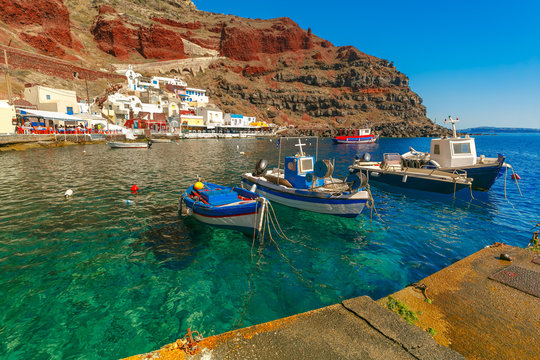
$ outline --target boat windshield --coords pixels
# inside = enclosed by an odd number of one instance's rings
[[[470,146],[468,142],[464,143],[453,143],[453,148],[454,154],[470,154],[471,152]]]
[[[313,159],[311,158],[304,158],[300,159],[300,173],[304,173],[306,172],[313,171]]]

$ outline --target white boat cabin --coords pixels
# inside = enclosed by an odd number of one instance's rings
[[[367,128],[369,129],[339,129],[339,133],[338,136],[366,136],[371,134],[371,129]]]
[[[467,134],[464,138],[457,137],[436,139],[431,139],[430,159],[436,162],[443,168],[449,168],[476,165],[477,163],[477,156],[474,138],[470,138]]]

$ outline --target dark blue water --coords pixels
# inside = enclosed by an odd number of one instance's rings
[[[210,228],[193,220],[178,217],[177,208],[178,197],[199,175],[212,182],[238,185],[241,172],[251,171],[259,158],[264,157],[277,164],[276,144],[267,140],[187,140],[177,144],[155,144],[151,150],[111,150],[105,145],[96,145],[0,153],[0,298],[0,353],[9,359],[48,358],[80,359],[117,358],[153,350],[182,337],[189,326],[207,336],[317,308],[359,295],[368,295],[376,299],[389,294],[497,241],[524,247],[531,237],[531,227],[540,221],[540,136],[532,133],[476,137],[478,153],[492,156],[503,153],[521,176],[521,198],[513,181],[507,180],[507,201],[504,197],[504,178],[500,178],[488,193],[474,192],[474,201],[466,191],[456,198],[373,189],[377,210],[383,220],[367,211],[354,220],[306,212],[275,205],[278,220],[291,242],[274,236],[280,250],[268,238],[262,245],[237,232]],[[326,140],[320,142],[320,157],[336,158],[337,173],[345,173],[355,154],[369,150],[376,158],[384,152],[407,152],[410,145],[419,150],[429,150],[429,139],[381,139],[377,146],[335,145]],[[143,191],[135,197],[128,191],[135,182]],[[62,196],[68,187],[74,190],[74,198],[66,201]],[[134,200],[134,205],[127,205],[125,200]]]

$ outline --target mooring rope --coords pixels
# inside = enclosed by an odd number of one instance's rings
[[[277,234],[282,238],[292,243],[301,245],[309,249],[316,251],[322,252],[322,250],[318,248],[310,246],[299,241],[296,241],[292,240],[286,236],[284,231],[282,229],[277,218],[277,216],[273,207],[269,201],[269,207],[271,212],[269,218],[274,229]]]
[[[261,249],[264,243],[266,214],[268,210],[266,208],[261,212],[262,220],[263,224],[261,228],[261,232],[257,233],[257,225],[260,221],[259,217],[255,216],[254,224],[254,228],[251,247],[250,254],[251,254],[250,267],[250,274],[248,280],[248,285],[249,291],[247,296],[247,300],[245,300],[242,312],[239,319],[234,326],[238,328],[242,326],[245,315],[249,304],[254,292],[253,282],[254,272],[254,268],[260,264],[261,254],[262,253]],[[260,240],[258,255],[256,265],[253,264],[254,255],[253,253],[254,249],[254,245],[257,238],[261,239]]]
[[[379,219],[380,221],[385,222],[387,222],[386,221],[382,219],[377,210],[375,205],[373,196],[371,192],[369,184],[366,187],[366,191],[368,192],[371,203],[372,211],[375,211],[375,213]]]

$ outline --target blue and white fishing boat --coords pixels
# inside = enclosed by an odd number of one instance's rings
[[[298,139],[299,152],[294,156],[285,157],[284,169],[280,169],[279,163],[277,168],[267,170],[268,162],[263,159],[259,160],[254,173],[246,173],[242,175],[242,186],[266,197],[268,200],[299,209],[345,217],[356,217],[362,210],[370,198],[370,194],[366,189],[367,181],[365,176],[361,174],[352,174],[344,181],[332,177],[334,167],[332,161],[316,161],[315,157],[304,154],[301,141]],[[280,152],[278,160],[281,156],[281,141],[277,141]]]
[[[218,227],[239,230],[249,234],[260,231],[263,224],[264,213],[266,209],[266,199],[256,193],[237,187],[228,187],[206,182],[197,182],[188,188],[181,196],[179,205],[179,209],[183,215],[189,215],[204,223]]]
[[[410,151],[401,155],[404,167],[424,168],[435,169],[440,171],[452,173],[456,171],[465,171],[468,177],[473,179],[472,185],[472,189],[485,191],[489,190],[501,172],[501,167],[512,167],[508,164],[504,163],[505,157],[498,153],[498,158],[488,158],[483,155],[478,157],[476,152],[475,139],[468,136],[462,137],[457,136],[455,127],[455,123],[460,120],[453,120],[450,116],[448,120],[452,125],[453,135],[451,138],[437,138],[431,140],[430,152],[420,152],[410,147]]]

